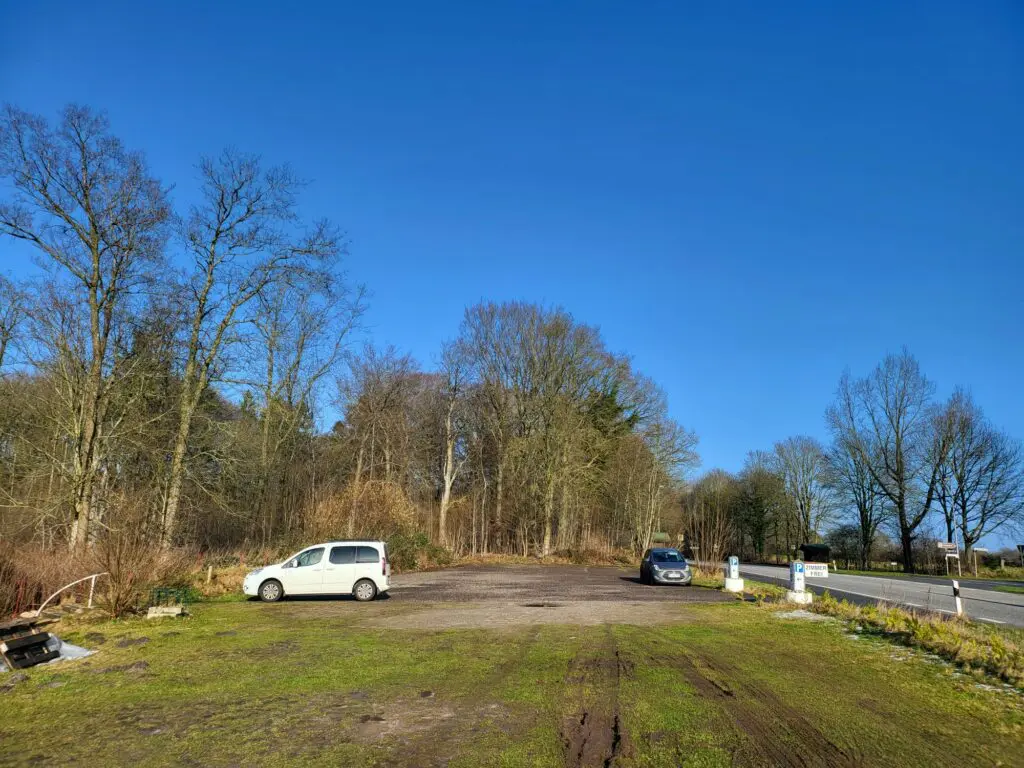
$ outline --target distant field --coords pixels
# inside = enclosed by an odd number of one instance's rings
[[[848,636],[839,624],[777,618],[771,608],[736,602],[710,604],[667,602],[629,603],[640,626],[618,613],[614,623],[583,625],[523,621],[493,629],[398,630],[432,611],[465,612],[470,604],[413,602],[398,597],[365,605],[347,601],[300,601],[269,605],[245,602],[200,603],[189,620],[111,622],[79,631],[66,639],[100,651],[87,660],[28,670],[28,678],[0,696],[0,764],[162,765],[499,766],[956,765],[1019,765],[1024,743],[1024,714],[1019,693],[979,685],[975,679],[881,640]],[[534,608],[539,621],[554,622],[561,605]]]
[[[1024,581],[1024,569],[1018,568],[1008,568],[1000,570],[980,570],[977,576],[965,569],[961,578],[967,580],[972,579],[987,580]],[[945,578],[946,574],[929,574],[925,573],[911,574],[904,573],[904,571],[878,570],[839,569],[834,572],[841,574],[848,575],[881,576],[895,578],[901,578],[913,576],[929,576],[939,578]],[[951,577],[957,578],[955,574]]]

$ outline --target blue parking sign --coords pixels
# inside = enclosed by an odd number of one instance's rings
[[[797,573],[803,573],[805,569],[803,562],[794,562],[794,571]]]

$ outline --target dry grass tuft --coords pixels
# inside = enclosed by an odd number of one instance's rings
[[[845,601],[838,601],[827,593],[813,603],[813,610],[849,621],[871,629],[890,639],[937,655],[957,665],[965,672],[986,674],[1016,686],[1024,685],[1024,633],[976,623],[955,617],[915,612],[891,605],[857,606]]]

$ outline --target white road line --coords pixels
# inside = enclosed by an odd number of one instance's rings
[[[901,600],[890,597],[883,597],[876,594],[869,594],[859,592],[836,584],[834,591],[865,597],[877,601],[886,602],[903,605],[911,605]],[[759,576],[766,578],[781,578],[777,576],[758,573],[744,569],[741,565],[741,575],[744,570],[750,577],[755,579]],[[955,611],[939,608],[928,608],[932,612],[937,612],[956,616]],[[1003,624],[1007,622],[979,617],[971,617],[977,620]],[[952,599],[951,595],[929,591],[928,594],[938,597]],[[1019,607],[1011,603],[995,603],[999,605],[1007,605],[1013,607]],[[813,585],[825,588],[820,582]],[[903,588],[905,584],[899,584]],[[907,590],[903,589],[905,595]]]

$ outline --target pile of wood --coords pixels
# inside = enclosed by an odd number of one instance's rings
[[[20,618],[0,623],[0,658],[10,670],[29,667],[55,659],[60,653],[58,649],[48,649],[47,644],[52,636],[49,632],[42,631],[42,627],[53,622],[51,618]]]

